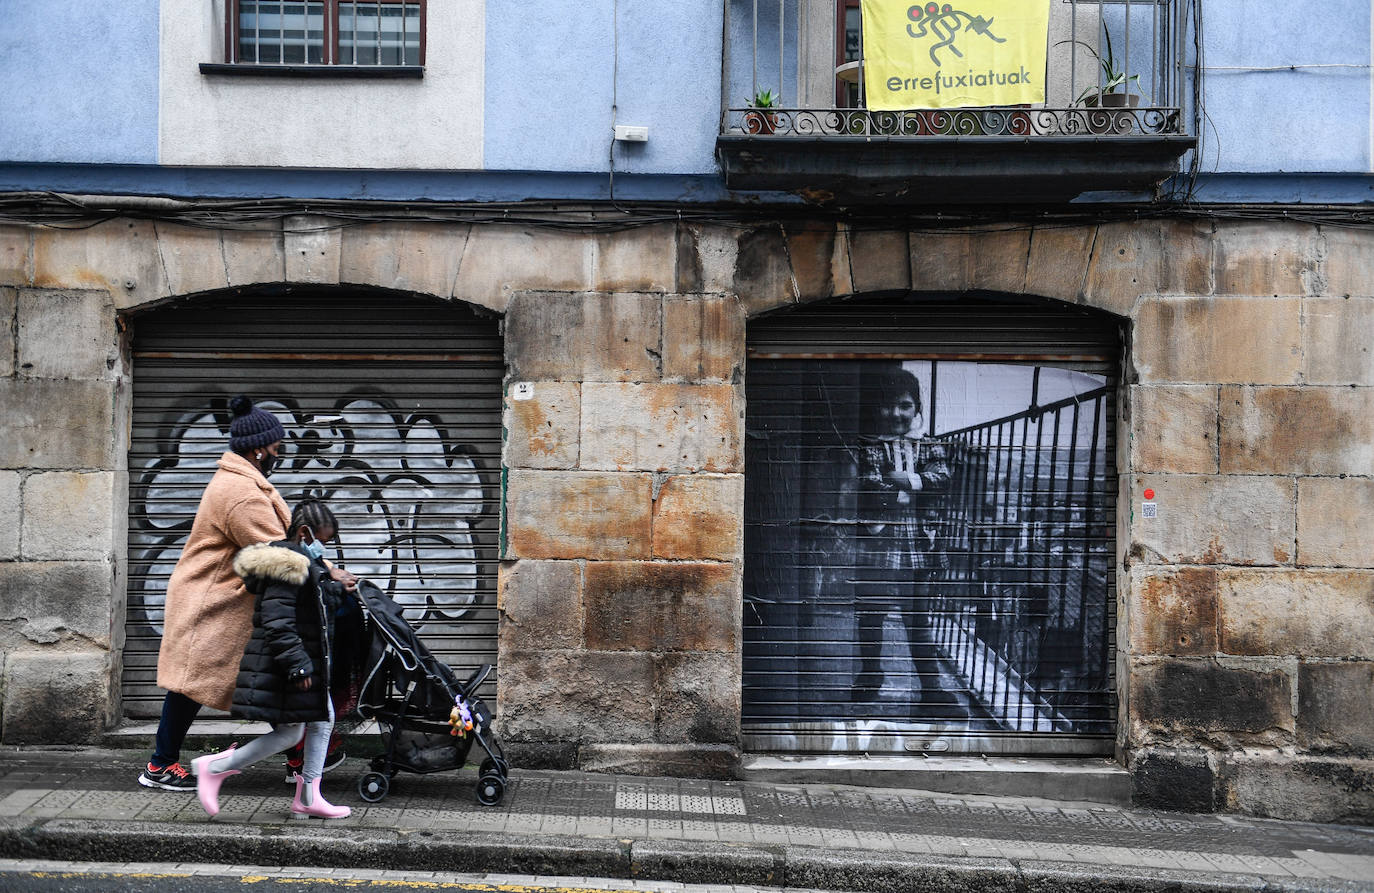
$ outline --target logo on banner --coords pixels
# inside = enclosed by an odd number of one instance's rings
[[[862,0],[865,87],[869,109],[893,110],[1029,104],[1045,101],[1044,77],[1050,0],[965,0],[911,4],[909,0]]]
[[[940,5],[932,1],[924,6],[916,5],[909,8],[907,15],[915,24],[907,24],[908,35],[918,39],[934,36],[938,41],[931,44],[929,51],[930,58],[937,66],[942,64],[938,54],[939,49],[948,48],[954,55],[962,58],[964,54],[954,45],[961,32],[982,35],[998,43],[1006,43],[1005,39],[997,37],[991,30],[992,21],[981,16],[975,16],[965,11],[953,8],[951,4]]]

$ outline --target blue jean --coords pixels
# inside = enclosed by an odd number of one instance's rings
[[[154,766],[165,767],[179,761],[180,751],[191,725],[201,708],[200,704],[179,693],[169,691],[165,697],[161,716],[155,739],[155,744],[151,762]]]

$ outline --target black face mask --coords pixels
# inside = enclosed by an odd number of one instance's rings
[[[279,461],[279,457],[270,453],[265,452],[260,462],[260,471],[265,478],[270,477],[272,473]]]

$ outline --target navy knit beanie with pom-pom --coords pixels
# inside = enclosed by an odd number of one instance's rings
[[[250,399],[244,395],[237,395],[229,401],[229,407],[234,415],[230,425],[230,450],[239,453],[268,446],[285,438],[285,432],[279,420],[269,412],[255,407]]]

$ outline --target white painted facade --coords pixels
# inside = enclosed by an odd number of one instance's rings
[[[162,0],[160,13],[158,164],[174,166],[259,167],[413,170],[477,170],[483,166],[484,4],[481,0],[442,0],[428,4],[426,65],[423,79],[311,79],[203,74],[199,64],[224,62],[224,0]]]

